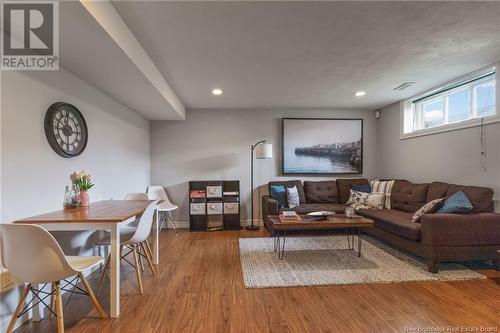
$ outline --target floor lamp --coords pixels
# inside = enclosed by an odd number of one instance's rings
[[[272,144],[266,142],[266,140],[261,140],[251,146],[251,225],[246,227],[247,230],[255,230],[259,229],[259,226],[254,226],[253,208],[254,200],[253,196],[254,186],[253,182],[254,172],[253,168],[254,160],[254,150],[255,152],[255,159],[272,159]]]

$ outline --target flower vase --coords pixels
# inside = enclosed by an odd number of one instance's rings
[[[79,204],[83,207],[88,207],[90,203],[89,202],[89,196],[88,191],[81,191],[80,194],[80,201],[82,202]]]

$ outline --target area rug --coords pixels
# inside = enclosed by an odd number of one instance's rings
[[[365,236],[362,245],[362,256],[358,258],[358,252],[348,249],[347,236],[317,236],[313,237],[287,237],[284,260],[279,260],[277,253],[273,251],[273,241],[272,237],[262,238],[239,238],[240,256],[245,288],[291,287],[296,286],[333,285],[404,282],[417,281],[441,281],[482,279],[486,277],[459,264],[449,263],[441,263],[439,273],[435,274],[426,271],[426,266],[421,260],[406,253],[401,252],[369,236]]]

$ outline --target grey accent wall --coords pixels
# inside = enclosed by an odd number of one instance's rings
[[[192,180],[229,179],[240,180],[242,211],[242,220],[247,220],[250,212],[250,145],[262,139],[266,139],[273,144],[273,160],[255,160],[255,196],[254,213],[256,219],[260,219],[260,196],[267,192],[266,185],[268,181],[280,179],[333,179],[333,177],[310,177],[292,176],[282,177],[281,172],[281,117],[364,118],[364,174],[359,176],[371,178],[376,177],[376,154],[375,119],[372,111],[296,109],[285,110],[188,110],[184,122],[167,121],[151,121],[151,183],[165,186],[172,201],[180,206],[174,218],[179,221],[188,221],[188,181]],[[345,177],[358,177],[356,174]]]
[[[402,178],[417,182],[441,181],[460,184],[485,186],[493,188],[496,196],[496,200],[500,200],[500,122],[484,126],[487,160],[487,170],[482,170],[480,156],[480,127],[475,127],[419,137],[400,140],[400,107],[398,102],[383,109],[381,118],[377,122],[377,172],[380,177],[389,178]]]
[[[90,192],[91,201],[106,199],[122,199],[127,192],[144,191],[149,184],[149,124],[147,120],[79,79],[69,72],[61,69],[60,71],[15,72],[7,71],[1,73],[1,182],[1,223],[7,223],[19,218],[26,217],[62,208],[65,186],[70,184],[69,175],[74,171],[84,169],[90,172],[96,185]],[[89,131],[88,146],[82,155],[69,159],[62,158],[53,151],[47,142],[44,131],[44,117],[47,109],[53,102],[62,101],[74,104],[82,113],[86,119]],[[92,250],[92,232],[60,232],[54,234],[67,254],[89,254]],[[0,326],[6,325],[17,302],[19,290],[14,289],[1,294],[2,302],[0,306]]]

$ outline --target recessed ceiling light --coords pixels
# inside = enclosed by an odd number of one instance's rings
[[[366,95],[366,92],[364,91],[358,91],[353,94],[357,97],[362,97]]]
[[[218,96],[218,95],[222,95],[223,91],[221,89],[217,88],[212,90],[212,94]]]

